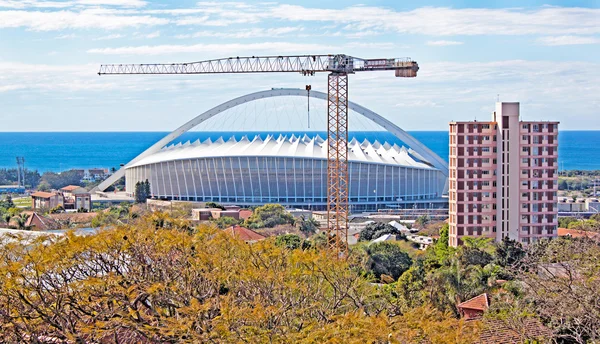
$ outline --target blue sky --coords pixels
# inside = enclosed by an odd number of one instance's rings
[[[498,93],[502,101],[520,101],[523,120],[560,120],[562,129],[600,129],[600,1],[433,1],[425,2],[376,1],[355,3],[334,1],[246,2],[153,1],[147,0],[0,0],[0,131],[167,131],[211,107],[237,96],[273,87],[303,87],[307,82],[320,91],[325,90],[326,74],[308,78],[293,74],[264,75],[158,76],[98,77],[96,73],[101,63],[185,62],[232,56],[342,53],[365,58],[410,56],[420,64],[419,76],[414,79],[399,79],[386,72],[351,75],[350,96],[352,100],[381,114],[407,130],[446,130],[449,120],[488,119]],[[247,130],[260,130],[264,127],[256,123]]]

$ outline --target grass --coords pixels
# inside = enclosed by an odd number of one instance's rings
[[[30,207],[32,203],[31,197],[29,196],[25,197],[19,198],[13,198],[13,203],[14,203],[16,207]]]

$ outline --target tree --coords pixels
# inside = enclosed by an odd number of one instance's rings
[[[531,303],[536,314],[561,338],[572,343],[595,343],[600,341],[600,306],[598,302],[600,296],[600,247],[597,242],[587,238],[576,239],[564,238],[560,238],[550,241],[540,241],[529,246],[526,255],[512,271],[523,285],[524,298]]]
[[[209,226],[200,226],[191,232],[185,223],[164,213],[154,213],[138,219],[135,225],[127,225],[85,236],[68,233],[63,237],[48,237],[37,240],[0,246],[0,329],[0,342],[83,342],[154,343],[245,342],[256,343],[348,341],[376,343],[472,343],[477,332],[464,322],[427,306],[411,309],[400,315],[390,315],[382,290],[350,265],[352,257],[347,260],[333,259],[329,253],[321,250],[291,250],[275,245],[274,240],[266,240],[250,245]]]
[[[591,220],[581,220],[569,223],[568,228],[571,229],[586,231],[600,232],[600,222],[593,220],[589,219]]]
[[[577,222],[579,220],[574,217],[559,217],[558,220],[558,224],[559,228],[568,228],[569,224],[573,222]]]
[[[42,181],[38,184],[37,189],[40,191],[47,191],[51,190],[51,187],[49,183],[45,181]]]
[[[299,236],[294,234],[285,234],[277,236],[275,241],[275,245],[286,248],[291,250],[300,248],[305,249],[310,247],[310,243],[309,243],[304,240]]]
[[[13,217],[13,218],[17,224],[17,228],[21,230],[28,230],[30,229],[26,224],[27,221],[29,216],[25,214],[22,214],[18,215]]]
[[[558,184],[558,189],[561,190],[566,190],[568,189],[568,185],[566,180],[561,178],[560,177]]]
[[[84,177],[82,172],[78,170],[69,170],[58,173],[52,172],[46,172],[41,176],[41,180],[49,185],[53,189],[59,189],[65,186],[70,185],[74,185],[83,186],[82,178]]]
[[[390,276],[395,280],[397,280],[403,272],[409,269],[412,263],[411,259],[406,252],[404,252],[396,244],[389,242],[381,242],[366,246],[366,251],[369,257],[369,268],[376,278],[380,279],[383,274]]]
[[[294,224],[295,220],[293,216],[288,212],[285,209],[282,205],[276,204],[268,204],[256,208],[253,213],[245,222],[245,226],[246,226],[252,229],[265,228],[272,228],[278,225],[287,224]]]
[[[320,225],[318,221],[311,217],[310,216],[307,220],[304,216],[301,216],[300,219],[299,223],[299,227],[300,231],[304,233],[309,235],[315,233],[318,229]]]
[[[240,220],[237,220],[232,217],[227,216],[223,216],[216,219],[212,219],[211,221],[220,229],[224,229],[240,223]]]
[[[225,207],[218,203],[214,202],[208,202],[204,205],[208,208],[217,208],[223,210],[225,210]]]
[[[495,244],[495,252],[494,263],[502,267],[509,267],[516,264],[524,257],[526,252],[518,241],[510,239],[506,235],[501,242]]]
[[[0,200],[0,208],[3,209],[7,210],[8,209],[13,208],[15,207],[14,203],[10,194],[8,194],[4,199]]]
[[[424,227],[430,220],[429,216],[425,215],[420,215],[415,222],[415,226],[416,225],[420,227]]]
[[[370,241],[378,238],[386,234],[391,234],[399,236],[404,238],[404,235],[395,227],[385,223],[374,222],[367,225],[365,227],[360,233],[359,236],[358,241]]]
[[[135,185],[135,192],[134,192],[136,203],[145,203],[147,199],[151,197],[150,190],[150,184],[147,178],[144,182],[142,182],[138,181]]]

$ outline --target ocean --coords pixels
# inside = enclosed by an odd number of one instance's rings
[[[109,168],[113,167],[118,168],[120,164],[125,164],[168,133],[164,132],[15,132],[0,132],[0,168],[16,168],[16,156],[24,156],[26,168],[42,172],[49,171],[61,171],[73,168],[86,169],[96,167]],[[600,170],[600,131],[559,131],[559,170]],[[448,133],[444,131],[415,131],[409,133],[444,159],[448,160]],[[238,139],[245,135],[251,138],[255,135],[267,136],[268,132],[187,132],[173,143],[208,139],[214,140],[222,136],[225,140],[233,135]],[[368,131],[370,132],[351,132],[350,136],[360,141],[365,139],[402,144],[401,142],[388,132]],[[324,132],[308,132],[309,137],[316,134],[326,137]],[[303,135],[305,132],[286,132],[285,134]]]

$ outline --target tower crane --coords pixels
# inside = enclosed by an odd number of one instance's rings
[[[263,56],[233,57],[186,63],[156,64],[111,64],[101,65],[98,75],[173,74],[224,74],[293,72],[311,76],[318,72],[328,72],[328,95],[327,140],[328,144],[327,179],[327,211],[328,241],[329,247],[335,251],[339,257],[346,257],[348,248],[347,240],[349,207],[348,202],[349,190],[348,159],[348,75],[358,72],[381,71],[387,70],[394,71],[396,77],[416,77],[419,68],[417,63],[409,58],[364,59],[342,54],[327,55]]]

